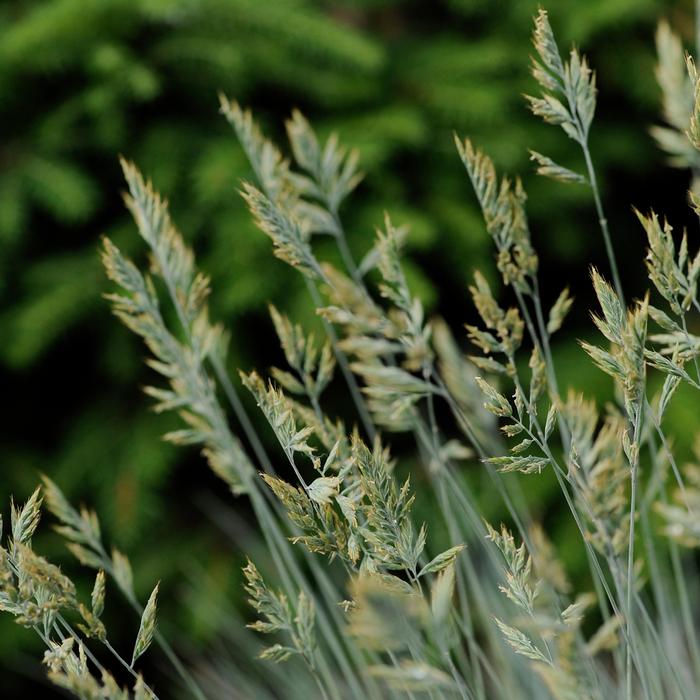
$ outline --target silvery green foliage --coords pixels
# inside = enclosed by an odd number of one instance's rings
[[[673,686],[673,662],[659,673],[664,680],[650,680],[644,668],[650,631],[632,623],[630,610],[638,604],[632,592],[640,583],[634,543],[640,461],[652,414],[647,413],[647,364],[670,371],[648,348],[647,319],[663,317],[645,300],[628,311],[619,289],[612,247],[607,246],[617,290],[594,271],[593,280],[603,315],[593,320],[612,350],[588,343],[584,347],[598,365],[620,385],[621,407],[611,411],[600,428],[597,411],[581,396],[560,397],[548,340],[560,328],[573,301],[564,289],[545,318],[539,295],[536,254],[531,244],[522,185],[506,178],[498,181],[493,163],[466,140],[457,144],[498,251],[498,266],[505,283],[514,289],[518,306],[502,309],[483,276],[477,273],[471,292],[484,327],[469,326],[470,339],[484,354],[470,360],[491,377],[472,377],[485,396],[485,408],[494,415],[506,437],[520,439],[507,457],[493,457],[494,435],[474,440],[473,417],[459,410],[468,406],[454,377],[455,356],[446,355],[447,341],[441,332],[441,355],[451,358],[449,383],[434,379],[432,337],[424,333],[423,309],[416,305],[403,279],[393,226],[388,222],[372,255],[384,280],[379,292],[397,310],[385,315],[356,268],[348,267],[349,276],[325,264],[320,265],[332,304],[323,309],[323,316],[343,331],[336,348],[359,358],[351,367],[364,380],[373,418],[388,429],[421,432],[421,408],[447,396],[459,424],[483,461],[503,470],[534,474],[551,465],[582,535],[608,616],[589,641],[581,640],[580,623],[593,598],[578,597],[557,610],[549,599],[536,606],[540,585],[530,581],[532,564],[523,544],[516,546],[508,530],[490,536],[501,548],[507,563],[504,593],[531,618],[529,631],[497,618],[506,643],[531,660],[547,689],[557,697],[604,697],[615,683],[629,697]],[[564,129],[583,149],[590,175],[586,179],[534,152],[541,173],[570,182],[588,182],[592,187],[607,244],[610,236],[600,207],[587,144],[595,106],[595,79],[586,61],[574,49],[568,62],[562,62],[545,12],[536,19],[535,44],[539,58],[532,70],[545,93],[530,100],[535,112]],[[365,645],[401,649],[412,639],[416,656],[420,645],[420,604],[400,585],[395,593],[381,593],[403,632],[391,632],[376,609],[357,600],[347,602],[355,617],[351,630]],[[314,506],[299,507],[299,499],[315,500],[298,486],[293,492],[277,483],[272,488],[290,505],[299,522],[306,511],[307,539],[313,531]],[[683,293],[694,299],[694,272],[686,272],[687,258],[683,253],[679,265],[672,250],[673,271],[664,273],[653,254],[650,271],[658,280],[665,274],[680,289],[676,269],[683,269]],[[612,655],[627,672],[618,678],[602,675],[595,657],[602,652]],[[278,198],[277,206],[291,217],[298,200],[309,194],[309,188],[297,187],[297,197]],[[402,678],[409,688],[411,675],[400,661],[396,669],[375,671],[384,680]],[[341,486],[336,482],[319,484],[322,506],[329,506]],[[527,382],[516,359],[525,343],[531,345]],[[664,459],[650,450],[656,478],[661,478]],[[302,170],[309,161],[294,141],[291,147]],[[557,435],[563,441],[564,457],[558,457],[550,444]],[[398,311],[406,321],[398,338],[392,327]],[[692,359],[692,337],[688,336],[683,350]],[[559,574],[543,585],[557,591]],[[287,163],[279,178],[294,179]],[[667,404],[673,392],[672,382],[662,397]],[[388,533],[391,529],[390,519],[378,525]],[[511,384],[512,398],[499,387]],[[295,119],[308,137],[308,125]],[[396,559],[411,568],[405,554]],[[415,361],[409,349],[421,348]],[[604,571],[616,582],[610,589]],[[333,551],[326,533],[327,544],[319,549]],[[343,546],[353,540],[343,535]]]
[[[225,368],[226,333],[208,318],[209,283],[168,214],[167,204],[131,164],[123,163],[129,190],[126,201],[153,259],[146,274],[106,240],[102,260],[118,292],[109,296],[116,314],[150,349],[149,365],[168,385],[146,389],[161,410],[177,410],[186,426],[166,437],[178,443],[200,445],[210,466],[236,494],[247,497],[269,550],[267,560],[244,568],[245,587],[258,618],[248,627],[272,639],[259,655],[268,662],[302,661],[319,696],[323,699],[400,697],[589,700],[696,697],[700,686],[700,649],[695,628],[697,578],[685,568],[679,547],[699,547],[700,468],[677,463],[665,415],[682,382],[690,392],[700,389],[700,340],[688,331],[689,315],[700,311],[697,295],[700,258],[654,214],[639,217],[649,240],[647,267],[652,290],[629,308],[624,299],[588,145],[596,98],[595,75],[576,49],[563,62],[545,11],[535,18],[533,73],[543,94],[528,99],[533,110],[580,144],[586,163],[586,178],[533,151],[540,174],[590,185],[611,266],[613,284],[594,268],[590,276],[600,309],[592,316],[596,340],[582,341],[581,359],[588,357],[613,381],[616,399],[603,409],[580,392],[560,392],[551,338],[564,324],[573,301],[565,288],[545,314],[536,253],[527,220],[523,182],[496,174],[495,164],[468,139],[456,139],[457,149],[484,215],[504,289],[498,290],[477,270],[469,290],[480,321],[465,327],[476,354],[467,356],[441,320],[431,319],[404,274],[401,245],[408,232],[386,216],[373,245],[357,265],[347,244],[341,206],[359,183],[358,156],[344,149],[334,135],[323,142],[297,111],[287,123],[292,159],[263,135],[249,112],[222,97],[221,106],[249,159],[256,181],[241,188],[256,225],[271,239],[275,256],[301,271],[327,336],[320,342],[274,307],[269,309],[287,366],[239,374],[278,443],[273,459],[264,452]],[[23,507],[12,507],[10,543],[0,550],[0,605],[22,624],[36,629],[46,640],[51,679],[80,697],[127,697],[100,668],[78,636],[54,637],[64,611],[79,616],[82,634],[110,647],[101,619],[108,577],[115,582],[142,618],[128,670],[153,641],[160,646],[194,697],[206,696],[155,629],[157,585],[143,609],[135,598],[131,569],[124,554],[105,552],[96,515],[72,507],[53,483],[45,478],[44,496],[72,553],[84,564],[98,570],[88,607],[78,601],[72,581],[31,549],[42,500],[38,490]],[[526,491],[537,478],[556,484],[578,538],[565,543],[584,550],[592,581],[572,583],[554,545],[528,508]],[[660,32],[667,121],[678,130],[687,117],[676,101],[691,86],[686,138],[693,148],[700,146],[697,72],[689,60],[687,84],[672,71],[680,46],[664,28]],[[509,521],[497,530],[485,521],[457,463],[485,471]],[[328,414],[324,404],[337,366],[358,413],[356,427]],[[389,445],[396,432],[416,441],[417,460],[403,465],[392,458]],[[318,257],[316,235],[329,235],[337,245],[342,269]],[[428,524],[417,519],[416,501],[425,498],[431,509]],[[228,400],[247,441],[238,438],[221,395]],[[135,676],[134,696],[152,692]],[[175,310],[176,328],[166,321],[165,303]],[[662,379],[656,396],[649,387],[654,374]],[[278,695],[295,692],[282,682]]]

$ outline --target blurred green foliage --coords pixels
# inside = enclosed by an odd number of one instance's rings
[[[120,201],[119,152],[133,159],[171,201],[174,217],[198,254],[201,268],[213,275],[213,313],[233,330],[231,367],[267,366],[276,356],[264,303],[271,300],[298,318],[311,322],[311,305],[297,276],[270,254],[268,239],[255,231],[235,188],[249,174],[242,152],[217,108],[218,90],[253,108],[269,133],[280,135],[282,122],[294,106],[306,113],[322,136],[336,130],[346,144],[359,148],[367,178],[345,213],[352,249],[363,251],[386,207],[395,221],[412,225],[407,249],[412,285],[430,306],[458,325],[470,315],[464,289],[474,267],[490,267],[492,252],[450,133],[469,134],[489,151],[501,170],[524,173],[535,240],[547,270],[549,302],[568,282],[581,301],[573,322],[584,320],[589,298],[586,263],[604,259],[586,189],[543,182],[531,174],[526,147],[533,147],[567,166],[579,163],[572,144],[528,115],[520,94],[534,89],[528,73],[530,22],[538,0],[346,0],[15,0],[0,4],[0,262],[0,357],[6,406],[0,491],[26,495],[44,470],[71,496],[96,507],[113,540],[129,551],[145,584],[181,569],[192,548],[217,538],[190,495],[205,478],[196,457],[178,452],[158,439],[170,420],[149,414],[137,387],[146,380],[138,344],[113,320],[100,296],[107,288],[96,253],[99,234],[108,233],[127,253],[140,255],[139,241]],[[645,130],[656,117],[658,93],[653,77],[655,23],[664,13],[690,44],[693,35],[692,0],[558,0],[548,9],[563,48],[574,40],[592,59],[601,93],[592,143],[627,284],[635,293],[641,289],[642,237],[628,205],[655,206],[683,219],[684,174],[667,170]],[[609,387],[599,375],[582,375],[574,328],[558,350],[572,383]],[[2,632],[3,657],[13,641]]]

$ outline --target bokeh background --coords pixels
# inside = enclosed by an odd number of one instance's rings
[[[298,106],[324,136],[336,130],[345,143],[360,150],[366,179],[344,210],[351,246],[358,255],[368,246],[385,209],[412,228],[406,250],[411,283],[431,311],[445,316],[456,331],[471,314],[466,288],[474,268],[483,268],[495,282],[492,249],[453,144],[452,132],[470,136],[489,151],[500,170],[522,174],[529,197],[529,212],[548,303],[569,283],[579,303],[554,347],[565,382],[609,398],[610,383],[586,361],[574,340],[589,333],[587,312],[592,306],[586,266],[607,265],[587,189],[538,179],[527,158],[529,146],[574,169],[581,163],[574,144],[558,129],[544,126],[528,113],[521,95],[536,88],[528,73],[531,21],[539,3],[523,0],[7,0],[0,4],[0,378],[5,408],[0,445],[0,495],[25,498],[45,471],[74,499],[98,510],[108,540],[130,554],[144,596],[156,579],[164,580],[163,624],[186,648],[207,648],[222,630],[192,587],[203,581],[235,610],[242,600],[239,578],[240,552],[229,538],[249,539],[245,504],[229,498],[195,453],[177,450],[159,439],[177,420],[153,414],[138,387],[149,381],[140,344],[112,317],[101,295],[109,290],[98,260],[99,235],[106,233],[129,253],[143,260],[143,248],[122,204],[118,153],[135,160],[170,200],[174,217],[213,280],[212,312],[232,330],[231,368],[264,368],[280,359],[265,307],[269,300],[308,325],[316,322],[300,277],[271,255],[269,240],[255,230],[236,190],[241,178],[251,175],[233,133],[218,112],[218,90],[252,107],[267,133],[283,139],[283,120]],[[669,169],[647,131],[659,118],[659,92],[654,79],[654,29],[664,15],[691,47],[694,39],[693,0],[555,0],[548,9],[562,49],[575,41],[598,71],[599,103],[591,144],[629,297],[644,291],[643,237],[630,206],[663,210],[677,226],[689,225],[694,243],[698,227],[686,208],[687,173]],[[42,683],[31,636],[0,616],[1,697],[54,696]],[[546,480],[531,494],[555,541],[565,544],[569,525],[552,504]],[[682,436],[695,411],[678,408],[673,425]],[[48,537],[44,546],[60,557],[60,543]],[[576,554],[563,552],[575,569]]]

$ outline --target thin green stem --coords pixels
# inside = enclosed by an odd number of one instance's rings
[[[670,464],[675,479],[687,510],[689,514],[694,515],[695,513],[690,503],[685,484],[682,475],[678,466],[674,455],[658,417],[647,401],[646,409],[651,418],[655,429],[659,437]]]
[[[641,429],[644,400],[643,397],[638,404],[634,420],[632,446],[634,452],[630,466],[631,470],[630,475],[631,486],[629,524],[629,533],[627,569],[626,616],[627,638],[626,693],[627,700],[632,700],[633,685],[632,674],[632,651],[635,641],[635,629],[632,611],[632,596],[635,582],[634,571],[634,545],[636,514],[636,505],[639,459],[639,438]]]
[[[345,234],[340,219],[336,216],[336,220],[339,231],[338,235],[336,237],[337,244],[344,264],[350,275],[357,284],[362,284],[362,279],[352,254],[349,248]]]
[[[117,660],[130,674],[133,678],[138,680],[140,677],[122,656],[116,650],[106,638],[103,643],[109,651]],[[150,687],[145,686],[155,700],[158,700],[158,697]]]
[[[551,393],[559,404],[562,400],[559,391],[554,362],[549,341],[549,337],[544,320],[539,290],[539,284],[537,276],[533,275],[532,280],[533,290],[530,295],[534,305],[539,333],[539,337],[535,331],[527,305],[521,292],[514,286],[515,293],[533,343],[540,351],[544,360]],[[570,431],[560,411],[557,411],[557,423],[565,446],[570,446]]]
[[[481,670],[476,651],[477,644],[474,634],[469,613],[469,607],[461,580],[457,579],[458,593],[462,615],[467,617],[466,636],[472,662],[472,669],[479,698],[483,698],[485,691]],[[439,430],[435,413],[434,398],[431,392],[427,398],[430,439],[426,441],[432,458],[440,460],[439,437]],[[444,508],[445,501],[444,496],[444,485],[441,480],[439,485],[435,490],[443,506],[443,511],[453,545],[459,541],[455,534],[454,524]],[[449,650],[445,650],[450,663],[451,672],[462,692],[462,684],[457,681],[456,672]],[[427,366],[424,370],[424,378],[426,382],[430,381],[431,370]],[[449,465],[443,464],[443,469],[448,469]]]
[[[154,700],[160,700],[155,692],[144,682],[142,677],[136,673],[132,666],[127,662],[111,644],[107,638],[100,640],[110,653],[127,671],[136,681],[141,680],[145,689],[149,692]],[[80,638],[69,623],[59,614],[57,617],[58,622],[64,627],[69,635],[77,642],[81,644],[87,656],[96,666],[102,673],[106,670]]]
[[[295,597],[299,589],[313,597],[313,593],[305,578],[300,571],[291,551],[289,551],[289,543],[282,534],[276,521],[260,493],[256,490],[251,492],[251,499],[264,536],[270,546],[271,538],[274,538],[274,545],[270,547],[273,552],[277,551],[282,557],[274,557],[276,565],[279,571],[281,566],[289,567],[294,576],[296,587],[289,581],[289,576],[285,576],[287,596]],[[349,685],[355,693],[363,693],[352,670],[347,662],[345,654],[340,644],[336,638],[336,631],[328,619],[324,610],[320,606],[317,610],[317,618],[320,630],[329,645],[330,649]]]
[[[165,637],[157,629],[154,634],[154,639],[187,688],[197,700],[207,700],[207,698],[193,677],[186,669]],[[137,614],[141,616],[144,609],[137,599],[133,590],[124,587],[121,582],[115,575],[111,557],[107,553],[101,541],[90,539],[90,545],[100,557],[101,566],[105,571],[115,582],[127,601]]]
[[[581,535],[582,540],[589,555],[589,560],[593,565],[593,569],[597,574],[614,612],[619,615],[619,610],[596,556],[589,541],[582,521],[566,485],[566,473],[561,467],[551,451],[548,444],[544,439],[542,430],[536,415],[532,416],[533,424],[537,427],[538,434],[533,433],[527,426],[521,424],[549,460],[554,468],[554,473],[572,515]],[[641,672],[642,663],[635,651],[634,662],[640,673],[640,678],[644,678]],[[625,626],[624,631],[629,650],[633,649],[630,643],[628,630]],[[616,568],[616,561],[614,557],[610,558],[608,562],[614,572]],[[642,612],[646,614],[646,610],[640,601]],[[645,696],[649,696],[644,684]],[[520,383],[516,373],[515,381]],[[521,386],[519,391],[523,391]]]
[[[370,440],[374,443],[376,432],[372,420],[353,373],[350,369],[345,353],[338,346],[338,339],[334,328],[328,321],[322,319],[324,329],[330,341],[335,356],[348,387],[364,428]],[[321,308],[322,300],[316,286],[313,281],[305,277],[305,282],[315,308]]]
[[[605,244],[606,250],[616,292],[623,305],[626,306],[624,294],[618,271],[616,259],[609,230],[608,221],[605,215],[601,199],[594,167],[587,141],[587,139],[581,141],[581,145],[588,173],[589,182],[592,192],[599,223]]]
[[[232,383],[221,358],[216,355],[209,357],[218,381],[222,387],[227,398],[260,464],[267,474],[271,474],[275,473],[270,459],[255,429],[241,400]]]
[[[631,465],[631,490],[630,505],[629,528],[629,538],[627,568],[626,618],[627,635],[628,639],[627,646],[626,680],[626,694],[627,700],[632,700],[632,664],[633,630],[634,626],[632,618],[632,594],[634,583],[634,545],[636,510],[637,472],[637,464]]]

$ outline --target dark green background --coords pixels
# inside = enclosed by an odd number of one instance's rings
[[[108,291],[96,254],[103,232],[141,261],[144,249],[121,204],[118,153],[134,159],[171,201],[174,217],[213,280],[212,313],[232,330],[231,367],[263,369],[280,358],[266,313],[267,301],[312,324],[311,305],[299,277],[271,255],[269,240],[254,229],[235,187],[250,172],[230,129],[218,112],[217,91],[253,107],[267,132],[281,138],[283,119],[298,106],[324,136],[335,129],[345,143],[360,149],[367,177],[344,211],[352,250],[361,255],[386,209],[397,223],[411,223],[406,262],[412,284],[431,310],[445,315],[457,331],[472,314],[465,289],[476,266],[493,273],[492,250],[452,141],[453,129],[487,148],[501,170],[524,175],[534,240],[541,257],[545,300],[550,304],[567,283],[579,301],[555,348],[565,381],[607,397],[610,383],[587,364],[574,339],[590,332],[586,312],[592,305],[586,267],[593,262],[607,268],[587,189],[549,182],[533,175],[526,148],[531,147],[574,169],[581,166],[576,147],[560,130],[542,125],[527,112],[521,93],[537,89],[528,74],[529,38],[537,3],[526,0],[359,0],[344,2],[297,0],[7,0],[0,5],[0,373],[5,412],[0,460],[0,494],[25,498],[44,470],[73,498],[98,509],[108,538],[131,555],[142,595],[156,578],[165,580],[165,615],[195,642],[209,641],[216,627],[184,596],[196,561],[234,603],[240,599],[237,569],[240,557],[204,512],[213,491],[228,500],[196,454],[177,451],[158,439],[176,420],[153,414],[138,387],[152,379],[141,363],[145,350],[111,316],[101,294]],[[685,208],[686,173],[670,170],[646,131],[657,118],[659,95],[654,79],[654,26],[665,15],[690,45],[693,35],[692,0],[558,0],[548,9],[562,48],[576,41],[598,71],[599,105],[591,142],[629,298],[643,291],[643,235],[630,206],[665,210],[676,225],[691,225],[691,241],[697,242],[697,227]],[[10,620],[0,619],[3,694],[30,688],[36,669],[17,649],[31,650],[29,633],[17,634]],[[555,538],[564,541],[568,528],[548,506],[547,486],[531,483],[542,516],[551,519]],[[674,427],[682,435],[693,407],[679,412]],[[48,538],[48,551],[59,551],[57,542]],[[245,518],[245,503],[233,505]]]

